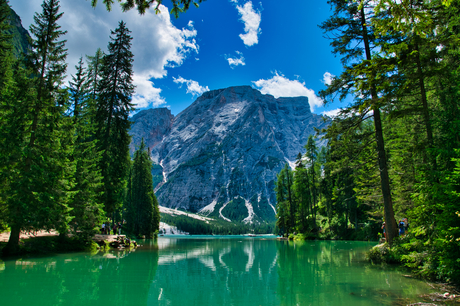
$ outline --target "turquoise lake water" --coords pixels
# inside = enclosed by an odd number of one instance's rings
[[[430,293],[433,289],[427,283],[408,277],[392,268],[375,267],[364,261],[364,252],[376,243],[336,241],[311,241],[296,243],[267,238],[229,237],[211,237],[194,236],[190,237],[160,237],[157,241],[149,240],[139,241],[144,246],[132,251],[111,250],[105,253],[76,253],[37,258],[28,258],[0,261],[0,306],[19,305],[95,305],[99,306],[140,305],[242,305],[405,305],[421,301],[419,296]]]

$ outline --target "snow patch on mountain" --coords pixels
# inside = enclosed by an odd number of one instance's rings
[[[208,205],[202,208],[198,213],[208,215],[213,212],[217,203],[217,198],[214,200]]]
[[[224,216],[223,217],[222,211],[229,203],[230,202],[226,202],[219,210],[219,216],[226,221],[231,222],[232,222],[232,221]]]
[[[243,218],[243,223],[251,223],[253,222],[254,214],[255,216],[253,207],[248,199],[244,199],[246,208],[247,208],[248,212],[248,218],[247,216],[244,220]]]
[[[163,206],[159,206],[160,212],[161,213],[165,213],[173,216],[176,215],[181,215],[189,217],[195,219],[199,220],[204,221],[207,223],[210,223],[208,222],[213,220],[213,219],[199,215],[188,212],[182,211],[175,209],[171,209]]]
[[[291,170],[295,170],[296,166],[295,162],[290,161],[290,160],[285,157],[286,164],[287,162],[288,164],[291,169]]]

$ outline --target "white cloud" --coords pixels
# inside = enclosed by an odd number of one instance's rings
[[[136,74],[133,78],[133,82],[136,87],[136,92],[133,98],[133,103],[137,105],[138,108],[144,108],[157,107],[161,105],[166,103],[165,99],[161,95],[161,89],[155,88],[153,82],[150,81],[148,75],[142,75]]]
[[[306,88],[305,83],[297,80],[290,80],[283,76],[276,73],[271,79],[265,80],[263,79],[253,82],[256,87],[264,94],[272,94],[275,98],[282,97],[291,97],[304,96],[308,97],[309,102],[311,111],[313,111],[315,107],[319,107],[323,105],[323,101],[315,94],[314,90]]]
[[[321,112],[321,114],[329,117],[332,118],[336,117],[340,112],[342,110],[339,108],[337,109],[326,111]]]
[[[91,7],[90,1],[60,0],[60,11],[65,13],[58,23],[63,29],[69,32],[62,38],[67,40],[66,47],[69,53],[67,58],[68,68],[67,75],[75,74],[74,67],[81,56],[94,55],[98,47],[105,51],[111,34],[110,30],[116,30],[121,19],[125,22],[133,37],[131,50],[134,55],[134,82],[137,86],[136,92],[139,96],[132,99],[135,103],[156,105],[162,101],[159,95],[161,90],[154,87],[148,80],[152,78],[161,78],[166,76],[168,68],[180,66],[190,56],[198,54],[199,47],[195,39],[197,32],[193,27],[193,23],[189,22],[185,28],[179,29],[172,25],[168,7],[160,6],[161,13],[156,14],[152,8],[142,16],[138,14],[137,10],[133,10],[123,13],[116,2],[113,6],[111,12],[107,12],[104,5],[100,0],[96,8]],[[23,0],[21,1],[13,1],[12,7],[21,17],[23,25],[27,30],[33,21],[34,11],[41,12],[40,1],[32,0]],[[145,97],[139,100],[140,96]]]
[[[323,83],[327,85],[331,85],[333,77],[335,76],[328,72],[325,72],[323,76]]]
[[[244,29],[245,33],[238,35],[243,41],[246,46],[251,46],[258,43],[258,36],[261,32],[260,27],[261,17],[261,13],[254,10],[251,1],[247,1],[243,6],[237,5],[236,7],[240,15],[240,19],[245,25]],[[237,3],[235,0],[231,2]]]
[[[245,58],[244,58],[242,53],[238,51],[236,51],[236,52],[239,57],[234,57],[226,56],[226,58],[229,64],[232,69],[237,66],[242,65],[244,66],[245,64]]]
[[[186,92],[191,94],[194,96],[198,96],[204,93],[205,92],[209,91],[209,89],[206,85],[206,87],[201,86],[197,81],[184,79],[180,75],[177,79],[173,77],[173,81],[178,84],[179,84],[179,88],[180,87],[185,83],[187,87]]]

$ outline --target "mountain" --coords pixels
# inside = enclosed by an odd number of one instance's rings
[[[10,13],[8,17],[8,22],[12,27],[7,31],[11,36],[12,34],[13,53],[16,58],[18,58],[25,52],[30,48],[29,40],[30,36],[28,32],[22,25],[20,17],[16,13],[15,11],[10,8]]]
[[[270,95],[264,95],[249,86],[240,86],[206,92],[176,117],[172,116],[169,110],[164,108],[141,111],[132,118],[133,122],[131,132],[133,137],[132,150],[138,145],[143,136],[151,152],[151,156],[156,164],[153,171],[155,179],[155,191],[160,205],[171,208],[176,208],[233,222],[256,223],[275,220],[276,197],[274,191],[276,176],[287,162],[292,166],[299,152],[304,153],[304,147],[310,134],[315,134],[314,128],[324,128],[327,124],[321,116],[311,113],[307,97],[283,98],[276,99]]]

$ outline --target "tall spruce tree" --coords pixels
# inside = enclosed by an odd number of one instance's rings
[[[139,149],[135,152],[132,170],[132,181],[128,184],[131,186],[129,195],[130,201],[127,208],[128,230],[133,234],[137,236],[144,236],[147,238],[152,238],[154,233],[159,230],[159,225],[160,219],[159,208],[157,200],[153,190],[153,184],[151,171],[152,167],[152,163],[151,161],[143,139],[142,140]]]
[[[76,74],[69,83],[71,106],[73,113],[71,117],[74,127],[76,136],[76,140],[72,158],[76,165],[75,182],[73,189],[74,194],[69,204],[72,209],[71,215],[74,217],[71,223],[75,234],[81,235],[83,239],[87,240],[91,238],[99,228],[104,214],[103,209],[103,205],[99,202],[100,198],[99,194],[102,182],[102,177],[98,168],[98,163],[100,159],[100,153],[97,152],[95,135],[95,123],[93,119],[94,113],[92,107],[93,105],[91,91],[91,84],[88,78],[88,73],[83,65],[83,60],[82,57],[76,67]]]
[[[73,131],[70,122],[63,115],[66,111],[65,92],[62,88],[63,79],[66,68],[65,61],[66,57],[65,40],[59,40],[65,33],[56,22],[63,16],[59,11],[59,0],[46,0],[42,5],[43,12],[34,16],[35,24],[31,25],[30,31],[33,37],[32,42],[33,49],[29,55],[28,65],[33,73],[34,78],[18,86],[33,85],[34,91],[30,87],[21,90],[20,95],[26,94],[26,98],[15,101],[17,112],[9,117],[10,122],[21,120],[18,129],[11,142],[16,142],[21,152],[15,156],[10,155],[12,168],[9,172],[10,183],[7,200],[8,206],[8,219],[11,230],[10,238],[3,252],[12,254],[18,249],[19,235],[21,230],[32,227],[36,229],[56,229],[61,233],[66,233],[70,219],[68,203],[70,199],[74,166],[69,158],[73,144]]]
[[[91,97],[93,101],[97,101],[97,97],[98,83],[101,78],[101,70],[102,72],[104,53],[100,50],[102,49],[98,48],[94,56],[86,56],[88,65],[88,77],[91,89]]]
[[[10,8],[7,0],[0,0],[0,174],[0,230],[6,229],[6,224],[7,208],[5,194],[8,187],[8,181],[6,174],[8,171],[8,165],[6,151],[2,150],[6,148],[9,142],[7,137],[1,137],[7,134],[7,130],[5,130],[8,125],[6,120],[9,112],[11,112],[8,101],[13,98],[14,85],[13,72],[13,48],[11,40],[12,36],[7,33],[10,28],[10,25],[8,19]]]
[[[117,29],[112,31],[108,48],[108,54],[104,55],[101,79],[97,84],[98,90],[96,119],[97,125],[98,148],[102,155],[100,166],[103,177],[103,200],[105,212],[111,216],[122,207],[123,200],[130,160],[129,153],[129,146],[131,138],[128,133],[130,126],[129,115],[134,109],[131,99],[135,88],[132,83],[133,67],[133,55],[130,50],[132,37],[125,23],[121,21]]]

